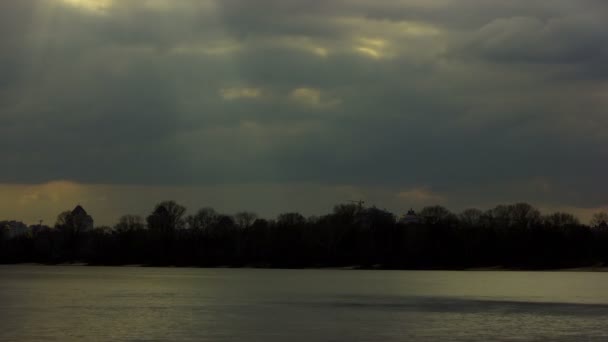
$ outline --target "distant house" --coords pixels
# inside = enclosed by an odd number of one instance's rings
[[[0,223],[0,228],[5,236],[10,239],[16,237],[21,236],[26,234],[30,231],[27,225],[21,222],[15,221],[4,221]]]
[[[72,211],[68,217],[68,221],[73,228],[81,232],[93,230],[94,226],[94,222],[92,217],[86,212],[82,206],[78,205]]]
[[[400,223],[405,224],[415,224],[420,223],[420,219],[413,209],[410,209],[407,213],[407,214],[403,216],[400,220]]]

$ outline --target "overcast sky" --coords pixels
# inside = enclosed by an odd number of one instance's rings
[[[300,211],[307,215],[327,213],[335,203],[359,199],[397,213],[437,202],[456,211],[469,207],[489,208],[501,203],[528,201],[546,211],[564,209],[585,217],[608,206],[608,2],[603,0],[373,0],[19,0],[0,3],[0,218],[53,223],[58,212],[82,204],[100,224],[112,224],[122,213],[146,214],[158,200],[177,199],[193,210],[208,205],[227,212],[249,209],[269,218],[283,211]]]

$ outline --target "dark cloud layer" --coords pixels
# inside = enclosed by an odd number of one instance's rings
[[[0,2],[0,153],[4,160],[0,173],[1,183],[37,183],[61,180],[98,184],[191,185],[282,183],[306,183],[402,189],[432,189],[456,202],[465,196],[471,204],[514,198],[566,206],[600,206],[608,203],[602,181],[608,169],[608,63],[608,7],[604,1],[513,1],[497,3],[479,0],[343,1],[250,0],[196,1],[25,0]]]

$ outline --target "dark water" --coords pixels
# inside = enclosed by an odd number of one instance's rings
[[[7,341],[346,341],[608,341],[608,274],[598,273],[536,272],[408,272],[394,271],[186,269],[63,267],[9,266],[0,268],[0,340]]]

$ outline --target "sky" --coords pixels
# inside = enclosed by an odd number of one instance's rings
[[[246,209],[270,218],[282,212],[298,211],[310,216],[330,212],[334,204],[357,200],[399,213],[437,203],[456,211],[471,207],[486,209],[502,203],[529,202],[545,211],[566,210],[586,219],[594,212],[608,208],[608,34],[608,2],[601,0],[373,0],[19,0],[0,3],[0,218],[52,224],[58,213],[81,203],[100,224],[113,224],[121,214],[147,215],[157,202],[173,198],[193,211],[209,206],[228,213]]]

